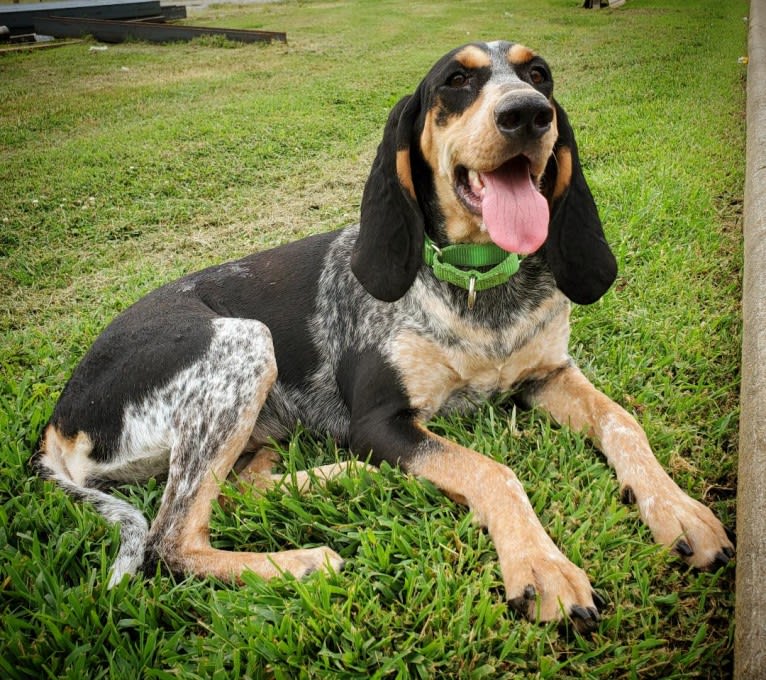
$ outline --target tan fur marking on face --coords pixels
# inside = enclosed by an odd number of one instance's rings
[[[530,61],[534,58],[535,54],[531,49],[521,44],[515,44],[509,49],[508,58],[511,63],[515,65],[519,65],[524,64]]]
[[[416,195],[411,172],[410,155],[408,149],[399,149],[396,154],[396,169],[398,178],[400,183],[413,199],[416,199]]]
[[[466,210],[460,205],[455,196],[452,181],[452,160],[450,156],[450,131],[457,121],[453,121],[447,126],[437,126],[435,120],[437,112],[435,108],[429,111],[426,116],[420,143],[423,156],[433,171],[434,187],[440,209],[444,217],[449,240],[453,242],[468,240],[471,234],[478,231],[480,220],[474,216],[468,214]],[[459,118],[465,118],[465,114]]]
[[[489,235],[482,227],[482,217],[469,211],[455,195],[455,170],[458,165],[480,172],[493,171],[509,159],[521,153],[530,158],[532,175],[539,180],[549,158],[557,136],[555,120],[550,129],[542,138],[535,140],[509,140],[500,133],[495,122],[495,108],[503,98],[514,94],[514,88],[488,83],[477,98],[461,115],[448,118],[446,124],[437,125],[436,120],[439,103],[427,113],[420,143],[423,156],[433,170],[435,191],[440,209],[444,217],[445,230],[449,241],[453,243],[466,242],[484,243],[490,241]],[[517,91],[528,91],[529,87],[521,85]]]
[[[467,69],[474,69],[491,66],[491,60],[488,54],[483,50],[478,47],[471,45],[467,46],[457,54],[455,58]]]
[[[565,192],[568,188],[571,182],[572,170],[572,156],[571,151],[568,146],[563,146],[555,152],[557,167],[557,176],[555,186],[553,192],[553,200],[558,200]]]
[[[495,122],[495,107],[508,93],[507,88],[490,83],[485,85],[478,97],[449,128],[449,137],[443,140],[448,149],[452,160],[458,160],[468,167],[481,171],[494,170],[499,164],[513,155],[515,151],[500,133]]]
[[[420,145],[423,156],[431,168],[436,172],[437,170],[437,160],[434,156],[435,147],[438,141],[434,139],[435,131],[435,117],[436,113],[435,108],[431,108],[427,113],[425,117],[423,131],[420,140]]]
[[[468,212],[455,196],[454,185],[454,171],[457,164],[479,170],[492,170],[508,157],[506,146],[494,123],[492,96],[497,99],[497,88],[486,87],[475,101],[459,116],[452,117],[446,125],[436,125],[436,108],[428,112],[421,141],[421,148],[424,156],[434,172],[434,184],[439,206],[444,218],[449,242],[486,242],[490,238],[480,231],[481,217]]]

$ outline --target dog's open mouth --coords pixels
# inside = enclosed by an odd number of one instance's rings
[[[529,160],[523,156],[516,156],[491,172],[479,172],[459,165],[455,171],[455,193],[463,205],[471,212],[482,217],[483,224],[493,242],[505,250],[521,254],[529,254],[538,250],[547,237],[549,214],[547,201],[538,190],[531,175]]]

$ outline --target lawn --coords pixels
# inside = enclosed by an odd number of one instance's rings
[[[433,488],[392,469],[350,475],[300,497],[295,489],[255,497],[226,486],[227,508],[214,511],[215,545],[257,551],[328,544],[347,560],[343,573],[265,582],[251,575],[237,588],[210,579],[134,578],[108,592],[105,581],[120,535],[90,507],[75,503],[53,486],[30,476],[25,464],[69,374],[98,332],[114,315],[154,287],[195,269],[357,220],[361,191],[388,111],[445,51],[468,40],[506,38],[521,41],[543,53],[553,69],[557,96],[575,126],[585,170],[621,268],[617,283],[599,303],[573,313],[572,354],[594,383],[637,416],[661,461],[683,489],[710,505],[728,526],[734,526],[740,331],[741,212],[744,164],[744,2],[631,0],[618,10],[582,11],[579,0],[503,1],[342,0],[208,7],[194,23],[287,31],[289,45],[243,46],[211,41],[159,46],[133,42],[93,52],[89,42],[37,53],[0,56],[0,675],[10,678],[495,678],[722,678],[732,674],[734,565],[712,574],[694,572],[652,542],[634,507],[621,505],[613,473],[590,443],[535,412],[518,412],[505,400],[485,405],[473,418],[436,419],[431,428],[513,467],[554,540],[609,601],[593,637],[522,620],[505,606],[492,542],[464,510]],[[287,473],[343,456],[334,443],[299,430],[281,449]],[[163,489],[159,483],[119,490],[152,517]]]

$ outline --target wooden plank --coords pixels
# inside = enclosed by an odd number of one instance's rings
[[[59,40],[46,42],[20,44],[0,47],[0,54],[21,52],[25,52],[35,50],[40,50],[61,47],[68,45],[81,44],[83,40]]]
[[[9,42],[13,44],[30,43],[36,42],[36,35],[33,33],[26,33],[22,34],[10,35]]]
[[[161,42],[184,41],[207,35],[216,35],[223,36],[229,40],[249,43],[256,42],[287,42],[286,34],[281,32],[189,26],[145,22],[115,21],[69,17],[48,17],[37,17],[35,24],[35,32],[58,37],[80,37],[91,35],[103,42],[118,43],[127,39],[142,40],[152,42]]]

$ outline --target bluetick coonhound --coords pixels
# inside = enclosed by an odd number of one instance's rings
[[[235,579],[246,569],[266,577],[342,566],[340,557],[327,547],[260,554],[217,550],[208,542],[211,506],[223,481],[244,452],[259,452],[242,471],[243,477],[264,477],[264,446],[289,435],[299,421],[310,430],[329,434],[362,458],[399,465],[406,472],[429,480],[452,498],[468,506],[493,539],[508,600],[527,617],[553,621],[567,615],[584,631],[596,625],[599,601],[585,573],[562,554],[540,524],[519,480],[506,465],[429,432],[424,423],[434,414],[470,409],[491,394],[506,393],[550,413],[554,420],[591,436],[616,472],[624,501],[634,503],[656,539],[699,568],[718,567],[734,555],[727,533],[709,509],[689,497],[663,472],[636,420],[591,385],[568,355],[570,301],[584,305],[598,300],[612,284],[617,270],[578,159],[578,148],[565,112],[554,99],[550,67],[533,51],[515,42],[467,44],[440,58],[413,93],[392,109],[362,197],[360,225],[302,240],[186,276],[147,295],[114,320],[92,346],[69,380],[41,437],[36,459],[41,472],[121,526],[121,546],[111,573],[111,583],[159,561],[173,571]],[[113,483],[140,482],[161,474],[167,478],[161,505],[151,527],[137,509],[103,490]],[[344,466],[330,466],[323,474],[337,474]]]

